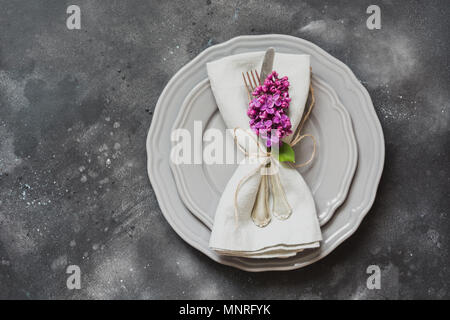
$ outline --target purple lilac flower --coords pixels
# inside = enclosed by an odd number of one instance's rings
[[[268,148],[273,144],[280,143],[282,138],[292,133],[291,128],[291,123],[287,113],[291,100],[288,93],[289,85],[288,77],[279,78],[277,72],[274,71],[268,75],[263,84],[257,87],[252,94],[254,96],[253,100],[249,103],[249,107],[247,113],[250,119],[249,123],[252,130],[265,141]],[[276,136],[272,136],[272,130],[275,130]]]

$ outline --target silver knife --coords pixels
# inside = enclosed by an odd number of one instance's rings
[[[275,52],[274,48],[271,47],[267,49],[265,53],[264,58],[262,65],[260,74],[261,84],[263,84],[266,78],[272,71],[274,59]]]

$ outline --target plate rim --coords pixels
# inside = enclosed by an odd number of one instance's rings
[[[147,164],[147,170],[149,178],[162,213],[166,220],[180,237],[189,244],[209,257],[217,262],[243,270],[255,272],[283,270],[291,270],[300,268],[315,262],[325,257],[344,241],[352,235],[357,229],[373,204],[376,194],[384,165],[385,155],[384,135],[378,118],[367,90],[358,80],[349,67],[339,60],[316,45],[306,40],[294,36],[277,34],[267,34],[265,35],[248,35],[238,36],[219,44],[210,47],[204,50],[185,65],[169,80],[158,99],[146,141],[147,155],[148,159]],[[368,106],[366,111],[374,121],[374,130],[373,134],[379,138],[376,142],[376,146],[378,150],[377,165],[373,165],[369,175],[373,178],[374,185],[368,197],[364,198],[365,205],[359,210],[360,214],[356,217],[355,222],[350,228],[348,223],[339,230],[348,229],[333,242],[329,247],[307,261],[295,263],[287,266],[272,266],[268,264],[264,266],[254,266],[239,259],[233,260],[223,258],[207,250],[203,250],[200,238],[197,234],[193,233],[187,236],[185,231],[176,224],[176,219],[169,214],[172,204],[164,201],[165,193],[157,183],[158,174],[158,170],[154,171],[155,167],[165,161],[160,157],[153,158],[151,150],[152,144],[157,145],[155,135],[161,124],[154,121],[163,112],[162,105],[165,95],[173,83],[177,81],[179,76],[197,61],[198,61],[214,49],[219,49],[226,46],[234,44],[239,41],[247,41],[252,42],[258,40],[268,42],[275,42],[280,40],[297,42],[300,45],[308,47],[309,49],[326,58],[328,62],[339,68],[358,89],[359,93],[355,91],[364,101]],[[349,90],[354,90],[345,83]]]
[[[336,110],[340,117],[340,121],[342,122],[344,138],[348,146],[348,151],[347,156],[348,162],[344,169],[344,174],[337,193],[337,200],[328,209],[325,215],[319,217],[319,222],[321,227],[325,225],[333,216],[339,206],[343,204],[348,194],[356,170],[358,154],[356,139],[350,114],[340,100],[335,91],[327,82],[319,77],[315,76],[313,80],[318,86],[323,88],[327,95],[329,95],[332,101],[332,108]],[[180,197],[188,210],[211,230],[212,229],[213,221],[209,214],[200,208],[192,197],[181,167],[182,166],[174,164],[171,160],[170,165]],[[188,115],[191,110],[193,105],[192,101],[206,89],[207,91],[209,79],[205,78],[195,85],[189,93],[185,97],[172,127],[172,131],[176,129],[185,127]]]

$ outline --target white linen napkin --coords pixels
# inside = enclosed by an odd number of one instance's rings
[[[261,228],[255,225],[251,217],[251,213],[261,179],[261,174],[252,175],[241,187],[237,199],[239,210],[238,220],[235,219],[234,197],[236,189],[240,181],[258,168],[264,159],[258,159],[252,162],[243,160],[228,182],[217,207],[214,224],[209,244],[211,248],[221,254],[255,258],[289,257],[307,248],[318,248],[322,239],[321,232],[312,195],[306,183],[296,169],[285,163],[280,163],[279,170],[281,184],[285,192],[287,200],[292,209],[292,215],[287,220],[280,220],[272,214],[272,221],[266,226]],[[261,69],[264,52],[255,52],[229,56],[207,64],[207,70],[213,94],[227,128],[232,129],[236,128],[249,129],[249,119],[246,112],[248,107],[248,97],[242,78],[242,72]],[[289,93],[291,101],[288,113],[294,133],[301,120],[309,92],[310,76],[310,55],[300,55],[276,53],[273,68],[281,76],[288,76],[290,84]],[[249,145],[248,133],[236,130],[237,142],[250,153],[256,152],[258,146],[254,143]],[[293,134],[282,140],[291,141]]]

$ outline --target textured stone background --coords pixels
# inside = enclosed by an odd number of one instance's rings
[[[60,1],[0,1],[0,298],[78,299],[83,298],[129,299],[178,298],[357,298],[450,298],[449,277],[449,84],[448,1],[231,1],[227,0],[189,1]],[[386,163],[376,202],[357,232],[325,259],[311,266],[297,271],[253,274],[218,265],[182,241],[163,218],[146,173],[145,140],[157,99],[168,80],[178,69],[207,47],[240,34],[287,33],[312,41],[348,65],[370,92],[384,131],[386,143]],[[65,269],[68,264],[78,264],[82,271],[82,290],[67,291]],[[82,11],[82,30],[69,32],[65,24],[68,4],[78,4]],[[366,290],[366,267],[371,264],[380,265],[382,272],[382,291]],[[368,4],[378,4],[382,11],[382,30],[371,31],[365,27]]]

